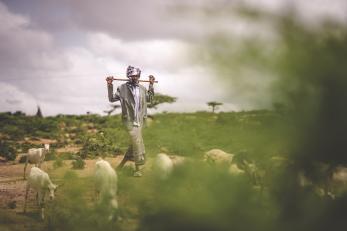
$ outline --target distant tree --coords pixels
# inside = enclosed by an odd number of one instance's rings
[[[24,115],[26,114],[21,111],[16,111],[16,112],[12,114],[15,116],[26,116]]]
[[[38,117],[42,118],[43,116],[40,108],[38,105],[38,111],[37,109],[36,117]]]
[[[214,113],[217,108],[218,110],[218,106],[222,105],[223,103],[218,102],[214,101],[210,101],[212,102],[207,102],[207,105],[212,108],[212,112]]]
[[[110,105],[111,109],[107,110],[104,110],[104,114],[105,112],[109,117],[116,109],[121,107],[121,106],[117,104],[115,105]]]
[[[152,102],[148,105],[148,108],[152,108],[157,109],[157,107],[159,104],[166,103],[172,103],[176,102],[177,98],[171,96],[158,93],[156,93],[153,98]]]

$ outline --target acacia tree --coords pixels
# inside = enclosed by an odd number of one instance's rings
[[[212,108],[212,112],[214,113],[217,108],[218,110],[218,106],[222,105],[223,103],[218,102],[214,101],[210,101],[212,102],[207,102],[207,105]]]
[[[108,115],[106,116],[110,116],[116,109],[122,107],[120,105],[116,104],[114,105],[110,104],[110,107],[112,107],[108,110],[104,110],[104,114],[105,113]]]
[[[146,107],[151,108],[157,109],[157,107],[159,104],[166,103],[172,103],[176,102],[177,98],[171,96],[158,93],[156,93],[153,98],[151,103]]]

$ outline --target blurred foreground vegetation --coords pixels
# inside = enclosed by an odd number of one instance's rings
[[[281,16],[242,11],[257,21],[263,20],[270,23],[276,34],[271,42],[248,38],[236,45],[228,36],[218,35],[205,44],[206,55],[198,57],[208,57],[207,62],[227,87],[237,85],[239,93],[246,90],[252,93],[263,80],[272,83],[267,89],[268,100],[274,106],[274,110],[262,110],[242,112],[216,113],[201,112],[186,114],[165,113],[155,115],[144,130],[144,138],[149,161],[159,152],[175,155],[189,157],[191,161],[181,167],[176,168],[171,176],[165,180],[150,172],[140,179],[129,177],[126,169],[119,173],[119,213],[123,221],[106,222],[103,208],[90,206],[92,195],[92,178],[81,178],[71,169],[59,177],[66,182],[65,189],[49,207],[44,229],[51,230],[135,230],[259,230],[313,230],[345,230],[347,226],[345,215],[347,204],[346,184],[336,185],[334,198],[321,190],[327,190],[335,170],[347,166],[347,156],[345,144],[347,134],[347,64],[347,26],[328,21],[313,27],[302,24],[292,12]],[[77,154],[80,158],[93,158],[97,155],[111,156],[125,152],[129,140],[118,116],[101,117],[96,115],[76,116],[63,116],[40,118],[2,113],[0,117],[1,149],[25,151],[29,146],[28,141],[39,138],[55,139],[54,148],[75,145],[82,147]],[[262,183],[252,181],[246,174],[237,176],[229,174],[224,166],[213,166],[201,161],[204,153],[214,147],[235,154],[234,160],[245,160],[256,165]],[[300,184],[300,175],[305,175],[309,183],[305,185]],[[248,68],[258,74],[252,79]],[[235,75],[235,70],[239,70],[238,77],[228,78]],[[258,99],[264,95],[254,95]]]
[[[149,159],[145,176],[139,179],[131,177],[131,171],[128,167],[119,173],[119,215],[122,219],[109,222],[102,206],[94,206],[93,177],[80,177],[70,168],[61,162],[65,157],[78,160],[94,158],[98,155],[111,157],[126,152],[128,135],[122,128],[120,116],[100,116],[96,115],[74,116],[60,116],[44,118],[36,118],[2,113],[1,121],[4,128],[1,132],[4,141],[24,151],[26,142],[38,139],[32,120],[39,124],[51,123],[57,125],[51,131],[46,130],[44,138],[56,139],[52,149],[72,145],[78,145],[82,148],[76,154],[55,153],[54,170],[50,173],[54,181],[65,182],[62,190],[57,192],[56,201],[47,204],[47,218],[43,224],[43,230],[176,230],[230,230],[230,226],[234,230],[285,230],[289,227],[293,227],[293,223],[287,223],[288,218],[295,219],[295,224],[299,230],[307,230],[308,225],[312,226],[309,230],[332,225],[331,221],[340,220],[340,217],[331,217],[336,209],[340,209],[344,202],[344,191],[334,200],[327,196],[322,197],[316,193],[314,187],[301,187],[297,180],[297,176],[287,172],[285,167],[296,168],[288,151],[293,144],[284,131],[289,131],[287,111],[257,110],[253,111],[222,113],[197,112],[184,114],[172,113],[155,114],[144,130],[144,138]],[[205,152],[216,147],[235,155],[233,160],[243,159],[256,164],[262,179],[261,183],[252,181],[248,175],[229,175],[227,166],[214,166],[202,161]],[[174,170],[173,174],[166,180],[148,170],[154,157],[158,152],[187,157],[190,161]],[[25,131],[27,126],[31,126],[30,133],[23,133],[19,136],[6,132],[14,123],[19,131]],[[285,214],[286,209],[295,209],[295,213]],[[290,202],[294,196],[298,203]]]

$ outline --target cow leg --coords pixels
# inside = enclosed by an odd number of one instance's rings
[[[97,203],[99,199],[100,191],[96,190],[95,189],[95,193],[94,197],[95,203]]]
[[[44,214],[44,209],[45,211],[44,207],[41,207],[41,218],[43,221],[45,217]]]
[[[42,194],[44,193],[40,192],[40,189],[37,195],[39,195],[37,197],[38,201],[38,205],[41,206],[42,204],[42,200],[43,202],[42,198],[43,198]]]
[[[24,208],[23,212],[26,213],[26,206],[27,202],[28,194],[30,188],[29,183],[27,183],[25,195],[24,206]]]
[[[45,192],[42,192],[38,195],[40,195],[40,204],[41,214],[41,218],[43,221],[45,216],[44,215],[45,205],[44,201],[45,197]]]
[[[26,178],[26,170],[28,163],[28,156],[26,156],[26,160],[24,168],[24,181]]]

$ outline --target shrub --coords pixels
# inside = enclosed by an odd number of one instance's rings
[[[56,157],[56,153],[54,149],[50,149],[50,150],[45,156],[45,160],[54,160],[58,157]]]
[[[78,154],[84,159],[88,157],[95,157],[96,154],[101,153],[114,153],[117,147],[115,145],[112,139],[114,139],[115,136],[104,135],[103,131],[98,133],[98,134],[90,136],[83,137],[83,146],[81,150],[80,150]]]
[[[53,168],[55,169],[63,166],[64,164],[64,162],[62,158],[58,157],[57,157],[53,164]]]
[[[20,155],[19,162],[20,163],[25,163],[26,161],[26,155],[22,155],[21,157]]]
[[[74,153],[70,152],[64,152],[59,155],[63,160],[71,160],[76,159],[76,155]]]
[[[0,141],[0,156],[4,157],[7,160],[15,160],[17,155],[16,153],[16,149],[8,142],[4,141]]]
[[[75,169],[84,169],[86,163],[85,162],[81,157],[77,157],[76,160],[75,159],[72,163],[72,168]]]

